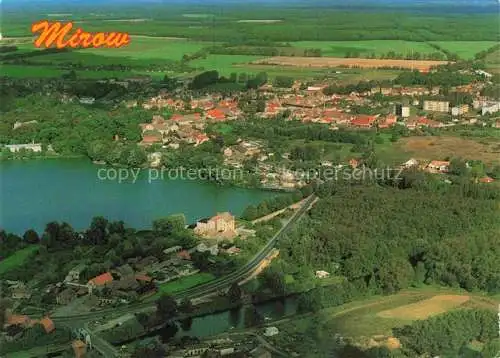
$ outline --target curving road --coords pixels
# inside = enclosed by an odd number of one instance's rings
[[[174,295],[177,300],[181,300],[185,298],[194,299],[210,295],[229,288],[234,282],[238,283],[249,277],[269,254],[275,246],[277,241],[284,233],[288,229],[295,224],[316,200],[315,195],[312,195],[304,201],[302,206],[296,211],[282,227],[254,257],[244,266],[222,278],[197,286]],[[156,307],[154,302],[140,302],[120,307],[106,309],[84,314],[61,316],[53,316],[52,319],[56,324],[61,324],[72,327],[83,327],[89,321],[98,319],[105,315],[115,315],[138,312]],[[114,357],[118,356],[118,352],[113,346],[90,331],[93,347],[106,357]]]

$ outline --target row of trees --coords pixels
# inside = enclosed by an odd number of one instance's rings
[[[371,53],[367,55],[363,55],[363,52],[355,51],[347,51],[344,56],[346,58],[360,58],[365,57],[371,59],[390,59],[413,60],[432,60],[439,61],[446,60],[447,56],[443,52],[421,53],[417,51],[404,54],[405,53],[398,53],[394,51],[389,51],[385,53],[378,55],[378,57],[376,53]],[[459,56],[454,56],[453,58],[457,59]]]
[[[188,87],[193,91],[206,89],[206,88],[217,84],[232,83],[237,83],[244,84],[246,89],[255,89],[259,87],[267,82],[268,78],[267,74],[264,72],[259,73],[253,76],[243,73],[238,76],[236,73],[232,73],[228,79],[224,77],[219,75],[218,71],[214,70],[206,71],[199,74],[194,77]],[[241,91],[245,88],[240,88]]]
[[[252,205],[248,206],[244,211],[242,215],[242,219],[251,221],[287,207],[307,196],[312,193],[312,189],[309,187],[305,187],[300,190],[290,195],[281,195],[264,201],[257,205],[258,206]]]
[[[185,229],[185,218],[181,215],[173,215],[153,222],[153,230],[139,232],[130,228],[126,228],[124,223],[120,221],[109,221],[101,216],[93,218],[88,229],[82,232],[75,231],[68,223],[49,222],[41,236],[33,230],[27,230],[22,238],[4,231],[0,231],[0,247],[2,251],[2,256],[7,257],[22,248],[32,244],[40,244],[38,251],[34,253],[32,258],[19,267],[14,268],[5,273],[7,279],[27,281],[36,276],[41,276],[40,281],[49,283],[62,280],[69,269],[68,265],[74,261],[88,261],[87,269],[81,274],[84,280],[91,278],[114,267],[121,265],[129,258],[154,256],[161,260],[166,258],[163,249],[178,245],[189,249],[197,244],[197,240],[192,231]],[[39,268],[42,262],[47,269],[40,273]]]
[[[274,56],[293,56],[316,57],[321,57],[321,49],[317,48],[310,48],[300,49],[289,47],[278,47],[271,44],[268,46],[247,46],[249,45],[228,47],[226,46],[216,46],[208,48],[208,52],[212,54],[233,55],[267,56],[269,57]]]
[[[441,86],[450,87],[468,84],[475,80],[476,77],[472,75],[459,73],[454,71],[444,69],[436,72],[426,73],[422,73],[418,71],[406,71],[401,73],[394,81],[395,84],[406,86],[419,85],[427,87]]]

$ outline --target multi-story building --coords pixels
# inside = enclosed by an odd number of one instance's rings
[[[452,106],[451,113],[454,116],[459,116],[468,113],[469,109],[469,106],[466,104],[465,104],[457,106],[453,107]]]
[[[202,220],[197,223],[195,229],[194,227],[194,232],[199,235],[204,237],[213,238],[221,237],[230,238],[236,236],[236,232],[235,221],[234,217],[228,211],[223,213],[219,213],[215,216],[207,220]]]
[[[426,111],[443,112],[448,113],[450,110],[450,103],[447,101],[432,101],[426,100],[425,102],[424,100],[424,105],[423,109]]]
[[[404,118],[408,118],[410,115],[410,107],[405,105],[399,104],[397,104],[395,109],[396,115]]]

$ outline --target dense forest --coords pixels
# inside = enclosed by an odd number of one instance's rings
[[[495,14],[481,14],[468,11],[464,14],[456,13],[456,7],[444,7],[438,12],[427,13],[413,10],[409,5],[390,11],[374,8],[366,9],[362,7],[336,8],[330,3],[331,8],[282,4],[264,7],[238,3],[182,6],[173,4],[169,6],[150,4],[147,9],[121,7],[108,12],[126,18],[148,18],[149,21],[135,23],[132,27],[126,22],[118,22],[110,23],[104,20],[89,20],[88,9],[78,7],[72,10],[74,20],[86,20],[85,27],[86,31],[116,31],[142,35],[185,37],[200,40],[219,42],[267,40],[279,42],[294,41],[326,41],[337,40],[344,41],[393,39],[415,41],[459,41],[498,40],[497,21]],[[39,19],[40,15],[35,9],[22,17],[17,13],[9,13],[5,20],[3,31],[13,37],[30,35],[26,19]],[[246,22],[250,19],[269,19],[278,21],[268,24]],[[200,27],[207,30],[200,32]]]
[[[331,183],[323,184],[316,192],[324,198],[316,204],[310,215],[293,233],[280,243],[284,258],[298,266],[333,271],[353,282],[357,282],[384,292],[392,292],[414,285],[434,283],[473,290],[477,289],[492,292],[500,292],[500,257],[498,209],[499,192],[493,188],[487,188],[464,181],[460,184],[452,185],[433,180],[427,180],[416,173],[405,173],[401,180],[411,184],[404,189],[371,185],[342,185]]]

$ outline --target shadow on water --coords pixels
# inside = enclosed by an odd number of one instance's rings
[[[158,336],[163,343],[167,343],[174,338],[185,340],[190,338],[201,338],[213,336],[236,329],[248,328],[257,324],[268,323],[286,316],[295,314],[297,305],[295,297],[288,297],[254,305],[250,305],[236,308],[226,311],[200,317],[190,318],[167,325],[157,330],[148,333],[146,337],[153,337]]]

